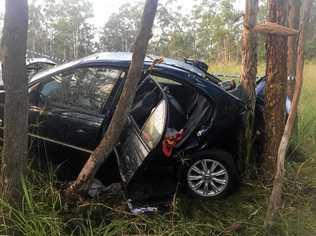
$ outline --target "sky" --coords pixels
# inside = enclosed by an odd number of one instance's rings
[[[134,2],[136,0],[91,0],[89,1],[93,4],[94,10],[94,17],[90,22],[94,24],[98,27],[101,27],[106,21],[111,14],[118,11],[119,8],[122,4],[130,2]],[[182,8],[184,12],[189,12],[195,1],[196,0],[177,0],[182,3]],[[236,7],[239,9],[243,9],[243,7],[245,0],[237,0]],[[0,13],[4,13],[4,4],[5,0],[0,0]],[[159,1],[163,4],[166,0],[161,0]],[[41,0],[44,1],[46,0]]]

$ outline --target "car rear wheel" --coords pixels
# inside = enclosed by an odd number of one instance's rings
[[[237,187],[239,182],[239,178],[236,166],[231,155],[223,151],[215,150],[217,151],[205,152],[196,155],[189,164],[186,169],[185,174],[185,183],[188,190],[191,195],[195,197],[207,199],[212,198],[222,198],[226,196],[233,191]]]

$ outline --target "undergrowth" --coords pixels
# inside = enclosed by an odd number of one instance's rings
[[[53,174],[43,173],[30,168],[23,182],[23,202],[21,210],[17,210],[0,200],[0,206],[7,223],[0,225],[0,235],[5,235],[9,226],[22,235],[123,235],[132,234],[177,235],[263,235],[263,224],[268,197],[272,186],[263,185],[258,177],[245,181],[238,192],[223,200],[203,201],[194,200],[181,195],[177,196],[174,206],[170,211],[163,213],[158,213],[147,215],[134,216],[129,213],[125,201],[116,197],[105,197],[89,201],[80,205],[70,205],[64,202],[56,186],[56,180]],[[283,205],[276,223],[275,235],[293,235],[303,236],[316,235],[316,120],[316,99],[312,96],[316,96],[316,64],[307,64],[305,70],[305,77],[304,88],[301,100],[299,123],[299,132],[295,140],[293,141],[286,168],[286,178],[283,196]],[[225,68],[230,73],[236,73],[240,69],[235,66]]]

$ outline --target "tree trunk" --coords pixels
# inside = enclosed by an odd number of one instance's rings
[[[296,36],[294,37],[289,37],[288,40],[288,48],[287,73],[288,77],[287,84],[287,95],[292,101],[293,97],[294,91],[295,86],[297,57],[297,41],[298,37]],[[288,18],[289,27],[295,29],[299,30],[300,18],[300,14],[301,0],[290,0],[289,3],[289,14]],[[298,120],[296,116],[294,128],[295,126],[295,128],[293,132],[293,136],[297,138],[298,136]]]
[[[121,95],[112,119],[108,128],[102,140],[85,164],[76,180],[65,192],[66,196],[72,198],[77,198],[82,193],[86,193],[92,180],[100,167],[104,162],[112,151],[114,146],[118,141],[119,137],[126,122],[128,114],[135,96],[137,84],[138,84],[142,76],[142,72],[146,50],[147,48],[148,42],[152,35],[152,28],[157,8],[158,0],[146,0],[142,19],[141,28],[136,40],[133,54],[126,81]]]
[[[254,114],[256,98],[255,93],[255,86],[257,71],[257,34],[253,30],[256,24],[257,20],[258,4],[258,0],[246,0],[246,6],[244,18],[244,23],[242,39],[242,59],[241,82],[241,88],[243,99],[246,103],[247,107],[243,128],[241,134],[241,146],[240,144],[241,149],[239,154],[245,161],[243,167],[245,170],[249,164],[252,152],[253,129],[254,121]]]
[[[4,119],[4,135],[3,154],[1,162],[0,181],[0,198],[5,199],[14,206],[19,206],[21,203],[21,180],[23,173],[27,155],[28,134],[28,97],[27,80],[25,66],[26,45],[27,39],[28,13],[28,9],[27,0],[6,0],[5,8],[6,6],[2,44],[3,74],[5,90]]]
[[[289,76],[290,80],[288,80],[287,91],[287,95],[292,99],[294,91],[295,85],[296,63],[297,65],[297,36],[293,36],[288,38],[287,67],[287,75]],[[290,28],[298,30],[299,28],[299,22],[301,1],[299,0],[289,0],[289,9],[288,22],[289,28]]]
[[[285,171],[284,166],[286,152],[293,129],[297,112],[303,81],[304,57],[304,38],[306,26],[309,17],[312,4],[312,0],[305,0],[303,6],[303,12],[299,28],[300,28],[300,32],[298,40],[297,56],[296,74],[296,78],[297,78],[293,97],[292,108],[289,115],[282,138],[278,151],[277,166],[277,170],[274,179],[272,192],[270,196],[268,208],[265,221],[265,226],[268,231],[271,228],[275,215],[281,206],[281,198],[283,182],[284,174]]]
[[[277,152],[283,132],[285,124],[285,100],[287,80],[287,37],[271,34],[267,34],[267,61],[266,72],[267,78],[265,92],[265,110],[264,114],[265,130],[265,141],[263,154],[264,160],[265,177],[270,181],[273,177],[274,172],[275,174]],[[269,0],[269,10],[268,21],[277,23],[284,26],[287,24],[287,16],[288,4],[287,0]]]

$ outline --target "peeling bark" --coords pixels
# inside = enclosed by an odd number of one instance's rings
[[[296,34],[296,36],[288,38],[288,49],[287,70],[288,78],[290,78],[287,82],[287,95],[292,101],[294,92],[295,86],[297,58],[297,49],[298,37]],[[301,0],[289,0],[289,12],[288,21],[289,27],[298,30],[299,28],[300,20],[300,16]],[[293,136],[298,137],[298,114],[295,120],[295,127],[294,131]]]
[[[298,33],[298,31],[294,29],[280,25],[276,23],[270,22],[266,22],[264,23],[258,24],[254,29],[255,32],[266,34],[271,34],[281,36],[296,36]]]
[[[122,131],[135,96],[137,84],[141,78],[145,55],[149,39],[152,37],[152,28],[157,8],[158,0],[146,0],[140,31],[136,39],[134,50],[126,81],[121,95],[112,119],[108,128],[103,138],[100,143],[88,159],[76,180],[65,192],[66,197],[73,199],[77,199],[82,194],[86,193],[94,176],[112,151],[114,146],[118,141]]]
[[[246,6],[244,18],[244,24],[242,38],[242,58],[241,83],[242,98],[246,102],[247,110],[245,116],[243,128],[241,132],[241,140],[240,151],[239,155],[244,161],[243,169],[247,169],[251,158],[252,150],[253,131],[254,121],[254,114],[256,98],[255,93],[255,87],[257,71],[257,34],[252,30],[256,25],[257,20],[258,4],[258,0],[246,0]]]
[[[303,81],[304,59],[304,38],[306,26],[308,19],[310,15],[310,11],[312,3],[312,0],[305,0],[303,6],[303,13],[299,27],[300,29],[297,52],[296,78],[297,78],[293,97],[292,108],[289,115],[282,138],[278,151],[277,166],[277,170],[274,179],[272,192],[269,199],[269,203],[265,221],[265,226],[268,231],[271,227],[275,216],[281,206],[282,201],[281,200],[284,175],[285,170],[284,165],[286,153],[290,138],[295,124],[295,120],[297,112]]]
[[[267,79],[265,91],[265,110],[264,114],[265,132],[265,139],[263,155],[264,159],[264,164],[265,176],[267,180],[271,180],[275,172],[277,152],[283,132],[285,124],[285,103],[287,79],[287,37],[269,34],[267,36],[267,62],[266,71]],[[288,6],[287,0],[269,0],[269,11],[268,20],[284,26],[287,24]]]

